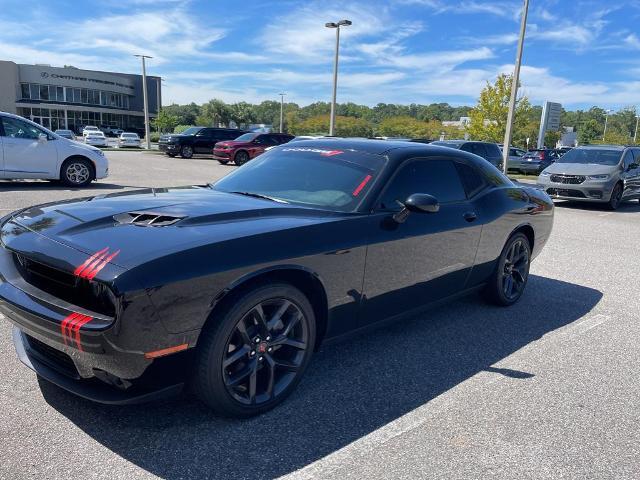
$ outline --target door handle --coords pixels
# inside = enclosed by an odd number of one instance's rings
[[[463,216],[466,221],[468,222],[472,222],[476,220],[477,218],[477,214],[474,212],[466,212]]]

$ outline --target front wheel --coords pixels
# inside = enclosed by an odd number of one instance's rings
[[[615,186],[612,192],[611,197],[607,205],[610,210],[616,210],[619,206],[621,202],[622,198],[623,191],[622,187],[620,183],[615,185]]]
[[[222,165],[227,165],[229,161],[227,160],[218,160],[218,162]]]
[[[61,181],[66,185],[72,187],[80,187],[88,185],[93,180],[93,174],[92,167],[88,160],[80,158],[76,159],[67,160],[63,165],[61,169]]]
[[[177,155],[174,153],[167,153],[167,155],[171,158],[173,158]],[[142,147],[137,147],[140,148]]]
[[[531,249],[528,238],[523,233],[516,233],[510,237],[505,245],[496,265],[494,272],[485,288],[484,294],[487,300],[492,303],[503,306],[509,306],[515,304],[520,298],[525,288],[528,279],[531,255]]]
[[[311,357],[315,342],[315,318],[313,309],[305,295],[293,286],[286,284],[272,284],[258,287],[236,295],[219,314],[211,318],[198,341],[194,377],[194,387],[200,399],[221,415],[232,417],[248,417],[268,411],[284,400],[293,390],[301,378]]]
[[[193,154],[193,150],[192,147],[188,146],[183,146],[181,150],[181,157],[187,159],[188,159],[192,158]]]
[[[234,160],[237,166],[241,166],[249,161],[249,156],[247,152],[243,151],[238,151],[240,152],[237,152],[234,158]]]

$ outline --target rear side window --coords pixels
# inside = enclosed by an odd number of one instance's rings
[[[466,199],[465,191],[453,161],[444,159],[438,160],[428,160],[412,160],[402,165],[385,190],[380,203],[381,208],[387,210],[398,210],[402,207],[397,202],[404,202],[411,194],[420,193],[433,195],[441,203],[461,201]]]
[[[489,157],[493,158],[497,158],[502,156],[502,154],[498,146],[494,144],[485,144],[487,145],[483,145],[487,151]]]
[[[457,170],[465,190],[468,198],[471,198],[488,186],[488,184],[482,174],[474,168],[466,164],[456,162],[455,166]]]
[[[476,143],[472,144],[471,145],[471,153],[473,153],[486,159],[488,158],[488,154],[484,144]]]

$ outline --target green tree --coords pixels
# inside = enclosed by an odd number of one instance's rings
[[[234,121],[237,125],[246,125],[255,122],[256,117],[256,113],[255,109],[253,105],[247,102],[242,101],[229,105],[229,111],[230,119]]]
[[[442,123],[437,121],[426,122],[418,120],[409,116],[396,116],[394,117],[389,117],[381,121],[376,131],[377,135],[383,136],[398,137],[427,138],[438,138],[442,130]]]
[[[200,114],[201,107],[193,102],[186,105],[180,105],[174,104],[161,108],[169,114],[175,115],[178,119],[178,125],[193,125],[196,123],[196,119]]]
[[[213,99],[202,105],[201,112],[197,119],[197,124],[205,126],[211,126],[226,125],[229,123],[231,115],[231,109],[224,101],[217,99]]]
[[[152,123],[155,128],[160,132],[167,132],[172,131],[178,124],[179,118],[175,115],[168,112],[163,108],[160,111],[157,116]]]
[[[336,116],[335,135],[345,137],[368,137],[372,135],[372,129],[370,124],[365,120],[352,117]],[[294,126],[290,126],[290,132],[299,135],[327,135],[329,130],[329,115],[319,115],[302,120]]]
[[[595,119],[591,119],[585,122],[578,131],[578,139],[581,144],[588,144],[593,143],[597,140],[602,138],[603,129]]]
[[[498,142],[502,142],[505,134],[509,100],[511,92],[512,76],[502,74],[498,77],[493,85],[488,83],[481,93],[477,105],[469,113],[471,120],[467,130],[472,139]],[[531,106],[526,96],[517,99],[514,123],[514,130],[525,129],[531,115]]]
[[[548,147],[550,148],[554,148],[561,137],[561,133],[562,132],[558,131],[551,130],[546,132],[544,140],[544,144]]]

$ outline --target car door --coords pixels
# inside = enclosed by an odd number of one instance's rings
[[[360,321],[363,325],[404,313],[445,297],[463,289],[473,264],[481,232],[481,224],[472,201],[468,200],[454,160],[447,156],[425,159],[413,159],[405,162],[391,179],[376,204],[371,219],[372,234],[368,247],[363,292],[364,296],[363,311]],[[391,217],[402,209],[398,202],[405,200],[414,193],[424,193],[434,195],[441,204],[437,213],[410,213],[403,223],[398,223]]]
[[[5,178],[51,178],[57,176],[58,162],[57,139],[34,125],[21,119],[2,116],[0,120],[2,124],[2,146]]]
[[[3,146],[2,131],[3,131],[2,127],[2,123],[0,121],[0,178],[5,178],[4,171],[4,157]]]
[[[194,142],[193,147],[194,153],[202,154],[206,154],[211,153],[215,142],[213,130],[208,128],[204,128],[197,133],[194,138]]]
[[[631,178],[630,179],[635,197],[640,197],[640,149],[632,149],[633,154],[634,158],[634,166],[630,169],[628,173]]]
[[[622,167],[621,178],[624,182],[623,199],[629,199],[634,198],[637,194],[637,182],[638,169],[636,166],[635,160],[632,149],[627,149],[622,158]]]

